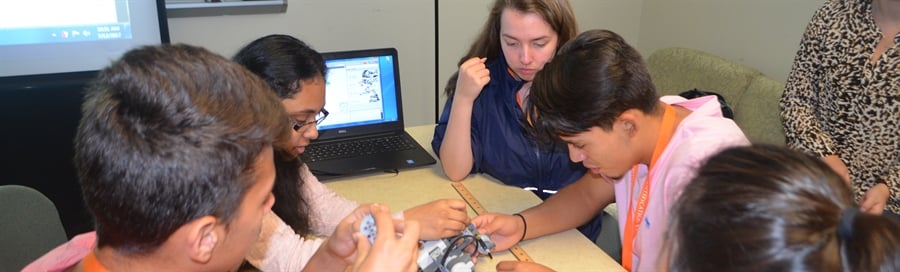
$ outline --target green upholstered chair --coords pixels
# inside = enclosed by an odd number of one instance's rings
[[[753,143],[785,144],[785,139],[780,111],[779,101],[784,89],[784,83],[771,79],[757,70],[702,51],[686,48],[673,47],[657,50],[647,58],[647,64],[658,92],[663,95],[676,95],[681,92],[696,88],[701,90],[715,92],[723,95],[733,110],[735,121]]]
[[[67,241],[67,237],[55,205],[45,196],[38,191],[28,187],[17,185],[1,185],[0,190],[0,248],[0,271],[18,271],[31,262],[57,246]]]

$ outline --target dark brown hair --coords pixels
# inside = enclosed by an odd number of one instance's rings
[[[659,261],[667,262],[671,271],[898,271],[900,267],[900,223],[886,217],[860,213],[847,186],[838,175],[819,159],[782,147],[761,145],[761,146],[729,148],[711,157],[698,171],[697,175],[686,187],[672,209],[667,246],[668,258]]]
[[[559,140],[559,136],[567,136],[586,131],[595,126],[607,130],[611,129],[615,120],[626,110],[635,109],[648,113],[656,113],[658,96],[642,57],[635,49],[626,43],[622,37],[608,30],[589,30],[579,35],[561,47],[557,55],[536,74],[525,108],[527,117],[538,139],[545,141]]]
[[[102,71],[87,89],[75,142],[75,162],[85,203],[94,217],[99,247],[108,246],[127,254],[140,254],[154,250],[182,225],[199,217],[211,215],[229,223],[245,195],[245,190],[254,184],[256,172],[252,167],[265,147],[290,136],[287,118],[278,99],[260,79],[239,65],[202,48],[186,45],[161,45],[143,47],[129,51]]]

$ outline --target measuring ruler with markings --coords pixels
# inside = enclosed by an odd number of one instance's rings
[[[461,182],[450,182],[452,186],[457,192],[472,209],[478,214],[483,214],[488,212],[481,204]],[[532,258],[517,244],[512,246],[509,250],[513,255],[513,256],[520,261],[530,262],[534,262]]]

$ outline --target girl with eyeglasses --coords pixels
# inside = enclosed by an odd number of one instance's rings
[[[360,205],[338,195],[319,182],[300,158],[311,141],[319,136],[316,125],[325,119],[329,113],[325,108],[325,80],[326,68],[322,56],[302,41],[288,35],[270,35],[253,41],[240,50],[233,59],[261,77],[282,100],[282,104],[291,120],[290,125],[293,131],[290,141],[276,148],[276,180],[273,190],[276,200],[273,210],[277,217],[271,215],[263,226],[261,238],[247,258],[250,263],[265,271],[300,271],[323,240],[311,237],[328,237],[340,220]],[[440,199],[394,214],[395,218],[417,221],[421,227],[421,240],[432,240],[457,235],[468,225],[469,221],[465,202],[459,199]]]

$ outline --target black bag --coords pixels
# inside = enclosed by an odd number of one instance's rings
[[[721,107],[721,111],[723,116],[733,120],[734,114],[731,108],[726,101],[724,96],[714,92],[700,90],[695,88],[678,94],[680,96],[689,99],[691,99],[710,95],[714,95],[716,96]]]

